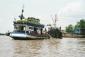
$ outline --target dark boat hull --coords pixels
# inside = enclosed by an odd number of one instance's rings
[[[15,40],[37,40],[46,39],[50,39],[46,37],[41,38],[43,37],[33,38],[27,38],[15,37],[11,37]]]

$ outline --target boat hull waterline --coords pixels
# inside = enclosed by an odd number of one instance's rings
[[[26,34],[22,34],[18,33],[14,34],[16,33],[10,33],[10,37],[12,37],[12,38],[17,40],[18,39],[24,40],[25,39],[46,39],[48,37],[39,37]]]

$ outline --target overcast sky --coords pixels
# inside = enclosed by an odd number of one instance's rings
[[[61,26],[63,28],[70,24],[74,24],[80,20],[80,19],[85,18],[85,0],[0,0],[0,32],[7,32],[8,30],[11,31],[13,30],[13,22],[14,18],[18,18],[18,17],[21,13],[22,6],[24,3],[24,16],[26,17],[30,16],[31,18],[31,16],[37,18],[39,18],[40,19],[42,24],[52,24],[52,16],[53,18],[56,13],[57,15],[57,19],[58,19],[57,23],[56,23],[58,27]]]

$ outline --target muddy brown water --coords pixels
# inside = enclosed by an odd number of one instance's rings
[[[56,39],[51,39],[53,38],[49,39],[37,40],[14,40],[11,38],[7,36],[0,36],[0,57],[85,57],[85,38],[70,38]]]

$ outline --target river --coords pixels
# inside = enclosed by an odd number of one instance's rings
[[[0,57],[85,57],[85,38],[70,38],[56,39],[51,39],[53,38],[49,39],[37,40],[14,40],[11,38],[7,36],[0,36]]]

